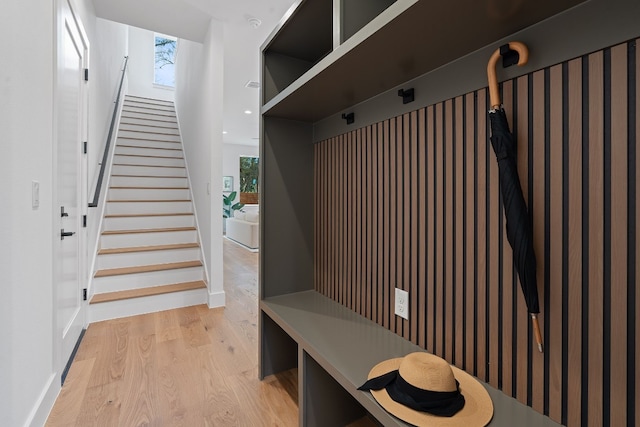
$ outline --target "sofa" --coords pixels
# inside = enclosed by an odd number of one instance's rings
[[[251,249],[257,249],[259,246],[259,212],[242,212],[236,211],[233,217],[226,219],[226,237],[235,241]]]

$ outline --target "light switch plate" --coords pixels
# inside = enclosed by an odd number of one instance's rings
[[[39,207],[39,202],[40,198],[39,191],[39,182],[37,181],[32,181],[32,208],[34,209],[38,209]]]
[[[395,314],[407,320],[408,320],[408,315],[409,299],[408,292],[398,288],[395,288]]]

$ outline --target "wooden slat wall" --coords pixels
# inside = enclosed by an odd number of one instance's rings
[[[640,131],[640,70],[637,41],[632,41],[502,83],[504,109],[518,142],[518,166],[524,195],[530,210],[538,269],[538,285],[545,350],[541,355],[533,343],[533,336],[507,238],[495,156],[489,144],[488,91],[483,89],[326,140],[315,145],[315,284],[316,290],[486,381],[524,403],[566,425],[640,425],[640,299],[638,266],[640,262],[638,174]],[[393,314],[395,287],[409,291],[410,311],[409,322]]]

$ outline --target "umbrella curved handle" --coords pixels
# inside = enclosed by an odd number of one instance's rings
[[[496,72],[496,65],[501,56],[500,49],[499,47],[493,54],[490,59],[487,66],[487,72],[489,85],[491,109],[499,109],[501,102]],[[510,49],[516,51],[519,55],[518,66],[524,66],[528,61],[528,48],[522,42],[509,42],[508,44]]]

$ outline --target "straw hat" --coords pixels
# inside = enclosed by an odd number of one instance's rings
[[[453,366],[440,357],[424,352],[415,352],[404,357],[383,361],[372,368],[368,376],[368,380],[359,390],[370,390],[377,402],[388,412],[404,421],[417,426],[452,426],[486,426],[493,417],[493,404],[485,387],[472,376]]]

